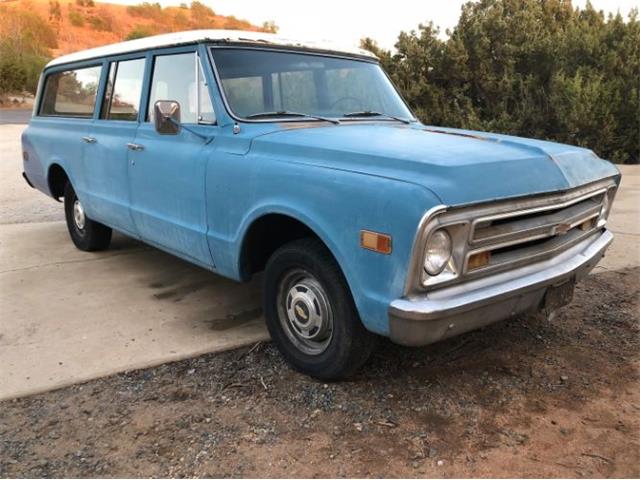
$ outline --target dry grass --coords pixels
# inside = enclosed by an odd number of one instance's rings
[[[161,8],[157,5],[145,4],[130,6],[71,0],[0,0],[0,38],[11,31],[11,26],[20,11],[36,13],[50,25],[57,35],[57,48],[50,50],[53,57],[85,49],[122,41],[129,38],[199,28],[220,28],[258,31],[262,29],[244,20],[218,15],[203,5],[196,2],[189,7],[173,7]]]

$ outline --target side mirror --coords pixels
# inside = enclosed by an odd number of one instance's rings
[[[154,116],[155,128],[158,133],[162,135],[176,135],[181,131],[180,118],[180,105],[177,101],[163,100],[155,101],[154,108]]]

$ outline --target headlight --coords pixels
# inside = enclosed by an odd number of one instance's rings
[[[452,253],[452,244],[451,237],[447,231],[440,229],[432,233],[427,241],[426,250],[424,261],[424,268],[427,273],[432,276],[435,276],[442,272],[450,258]]]

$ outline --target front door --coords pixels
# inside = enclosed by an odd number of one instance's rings
[[[94,219],[135,236],[136,230],[129,210],[130,200],[128,173],[128,161],[131,150],[129,146],[135,139],[137,130],[145,63],[144,57],[135,59],[111,62],[109,66],[108,78],[99,117],[93,124],[89,136],[85,138],[86,146],[83,158],[87,182],[88,201],[86,206],[88,214]]]
[[[213,136],[217,130],[207,88],[203,79],[199,60],[196,51],[183,51],[177,53],[155,56],[146,118],[137,130],[133,149],[130,154],[129,168],[131,212],[138,234],[146,241],[208,267],[213,265],[206,238],[207,228],[205,185],[207,161],[213,150]],[[171,100],[179,102],[181,109],[181,123],[185,125],[177,135],[160,135],[155,130],[153,120],[153,107],[157,100]]]

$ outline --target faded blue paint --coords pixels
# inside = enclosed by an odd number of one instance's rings
[[[213,144],[207,144],[200,138],[184,129],[176,136],[167,136],[159,135],[152,124],[147,122],[141,124],[137,131],[134,143],[144,145],[144,150],[139,152],[129,151],[129,186],[131,194],[130,210],[138,233],[144,239],[152,239],[160,245],[172,251],[181,252],[200,264],[211,264],[212,260],[206,238],[207,229],[205,183],[207,165],[212,155]],[[206,134],[207,127],[198,126],[199,130]]]
[[[342,267],[365,325],[374,332],[388,334],[387,308],[390,301],[402,295],[415,232],[422,215],[434,205],[453,206],[569,189],[608,177],[620,177],[616,168],[586,149],[542,141],[485,133],[387,121],[343,122],[340,126],[321,123],[243,123],[239,134],[233,132],[234,122],[225,109],[210,68],[205,61],[205,72],[218,122],[215,126],[191,125],[210,140],[206,142],[184,129],[178,136],[159,136],[141,113],[137,122],[119,122],[91,119],[33,118],[23,137],[23,147],[30,156],[23,169],[37,188],[48,194],[47,177],[51,164],[58,164],[66,171],[91,217],[220,274],[240,280],[240,253],[243,240],[252,223],[262,216],[277,213],[301,220],[323,240]],[[393,236],[393,254],[386,256],[359,248],[359,231],[363,229],[385,232]],[[150,72],[147,64],[141,109],[145,113]],[[207,59],[204,45],[160,51],[164,53],[197,49]],[[142,152],[132,152],[125,147],[129,141],[146,146]],[[97,144],[82,144],[81,136],[96,136]],[[98,94],[104,90],[105,72]]]
[[[134,141],[138,126],[136,122],[97,119],[90,124],[88,136],[96,139],[96,143],[89,144],[74,140],[83,146],[82,167],[77,171],[80,182],[79,186],[76,190],[78,196],[85,207],[86,214],[91,218],[102,219],[103,223],[110,225],[119,230],[137,236],[137,230],[132,217],[130,209],[131,200],[129,185],[128,151],[126,144]]]

